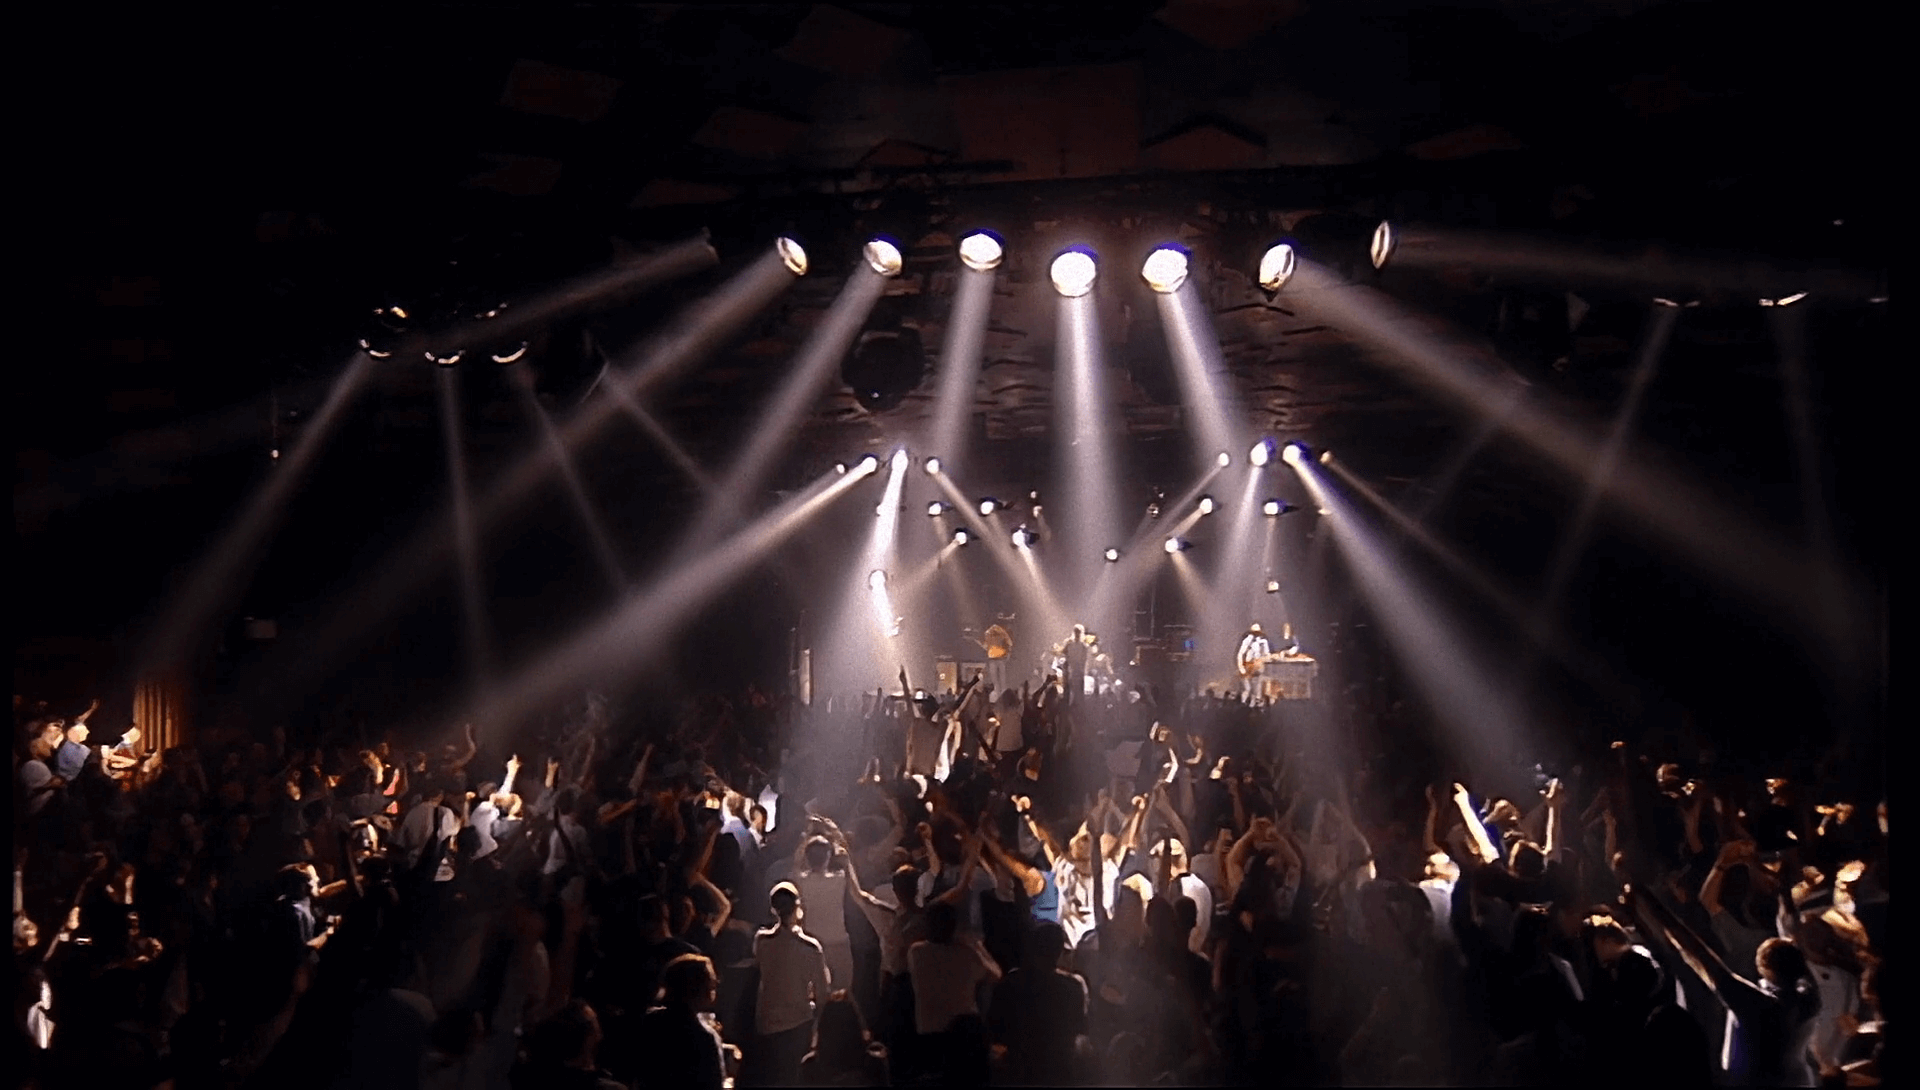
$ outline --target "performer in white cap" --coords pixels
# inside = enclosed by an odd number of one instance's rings
[[[1264,665],[1271,653],[1271,647],[1258,622],[1251,624],[1239,647],[1236,657],[1236,665],[1241,678],[1243,700],[1250,704],[1259,693]]]

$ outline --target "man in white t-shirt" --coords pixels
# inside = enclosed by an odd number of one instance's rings
[[[1002,974],[999,966],[977,940],[962,939],[958,934],[959,917],[952,904],[936,903],[926,909],[927,938],[908,949],[908,961],[914,992],[916,1029],[922,1036],[947,1032],[957,1017],[979,1014],[978,992],[981,985],[997,982]]]
[[[759,973],[756,1013],[757,1040],[746,1058],[758,1077],[746,1080],[755,1085],[798,1085],[801,1061],[810,1046],[815,1006],[828,998],[833,983],[821,944],[801,929],[803,899],[794,884],[782,882],[771,891],[769,902],[776,921],[773,926],[756,932],[752,949]]]
[[[808,906],[808,933],[822,948],[831,977],[840,987],[852,987],[853,963],[845,915],[846,873],[835,866],[833,846],[825,837],[814,836],[803,847],[803,869],[791,879],[804,905]]]

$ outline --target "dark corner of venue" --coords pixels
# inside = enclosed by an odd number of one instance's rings
[[[1889,865],[1891,553],[1901,509],[1891,312],[1897,7],[1681,0],[1129,0],[1101,4],[428,2],[47,10],[20,48],[40,75],[21,104],[22,166],[52,183],[15,219],[53,245],[15,272],[44,351],[15,359],[14,939],[16,1084],[36,1090],[630,1090],[788,1086],[1879,1086]]]

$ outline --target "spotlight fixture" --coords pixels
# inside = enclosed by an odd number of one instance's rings
[[[1281,501],[1274,499],[1270,499],[1263,504],[1263,514],[1268,517],[1278,517],[1282,512],[1284,506]]]
[[[1109,563],[1114,563],[1118,562],[1121,556],[1121,552],[1116,548],[1107,548],[1104,553],[1105,560]]]
[[[944,513],[947,508],[945,504],[939,501],[930,502],[927,512],[929,517],[938,517]]]
[[[1003,261],[1004,249],[1000,239],[991,232],[977,231],[962,239],[959,245],[959,255],[963,264],[968,268],[977,271],[991,271]]]
[[[930,457],[925,460],[924,466],[925,472],[930,475],[938,475],[941,470],[941,461],[936,457]]]
[[[1256,467],[1263,467],[1269,464],[1273,451],[1273,446],[1270,440],[1262,439],[1252,447],[1249,453],[1249,462]]]
[[[843,462],[837,462],[835,465],[835,472],[840,475],[844,475],[848,470],[847,465]]]
[[[1370,246],[1370,258],[1375,269],[1383,269],[1391,258],[1397,246],[1397,235],[1389,221],[1383,221],[1378,224],[1373,234]]]
[[[1217,505],[1213,497],[1204,495],[1198,500],[1198,508],[1201,515],[1211,515],[1215,510]]]
[[[1760,299],[1760,305],[1764,307],[1784,307],[1804,300],[1808,293],[1804,292],[1799,292],[1776,299]]]
[[[1216,462],[1219,467],[1224,468],[1228,467],[1231,463],[1231,458],[1228,452],[1222,451],[1217,455]]]
[[[1278,292],[1294,273],[1297,259],[1294,249],[1290,244],[1282,242],[1271,246],[1264,254],[1259,264],[1258,279],[1261,286],[1268,292]]]
[[[464,355],[464,349],[456,349],[447,355],[440,355],[433,352],[425,353],[427,360],[439,366],[446,367],[451,367],[459,364]]]
[[[863,255],[870,268],[879,275],[892,278],[900,273],[903,263],[902,256],[897,246],[890,240],[883,238],[875,238],[865,245]]]
[[[1653,301],[1656,306],[1675,309],[1691,309],[1700,306],[1700,300],[1689,300],[1685,302],[1680,302],[1662,297],[1656,297]],[[1768,305],[1767,301],[1763,300],[1761,305]]]
[[[1164,246],[1153,251],[1146,260],[1142,269],[1142,277],[1154,291],[1165,294],[1175,292],[1186,282],[1189,272],[1189,261],[1186,253],[1176,247]]]
[[[991,516],[999,507],[998,501],[991,498],[983,498],[979,504],[979,511],[982,516]]]
[[[1331,451],[1325,451],[1319,456],[1318,461],[1324,466],[1331,466],[1333,463],[1333,455]]]
[[[1165,542],[1163,547],[1166,553],[1170,555],[1176,554],[1188,548],[1190,544],[1185,540],[1178,537],[1169,537]]]
[[[1283,447],[1281,453],[1282,460],[1289,465],[1298,466],[1310,457],[1311,453],[1303,443],[1295,442],[1290,442]]]
[[[1280,585],[1277,579],[1268,579],[1265,588],[1267,593],[1271,594],[1278,593],[1280,589]]]
[[[1097,269],[1093,256],[1087,251],[1075,249],[1063,252],[1052,261],[1050,273],[1053,284],[1061,295],[1069,298],[1082,297],[1090,292],[1097,274]]]
[[[910,458],[904,447],[895,451],[891,458],[891,469],[895,472],[903,472],[910,464]]]
[[[955,546],[964,546],[968,544],[970,540],[970,533],[965,529],[956,529],[952,536],[952,541]]]
[[[528,342],[522,341],[517,348],[509,352],[495,352],[491,354],[491,359],[497,364],[506,365],[518,362],[527,354],[529,347]]]
[[[805,276],[809,266],[807,255],[801,244],[793,238],[783,236],[776,240],[776,250],[786,268],[796,276]]]
[[[1147,507],[1147,517],[1150,519],[1159,519],[1161,512],[1159,503],[1150,503]]]
[[[888,581],[886,573],[880,569],[876,569],[869,573],[868,584],[871,590],[878,592],[884,591]]]
[[[859,467],[863,472],[870,473],[878,470],[880,462],[877,456],[869,454],[862,459]]]
[[[392,350],[376,348],[368,338],[363,337],[359,341],[359,346],[370,358],[379,359],[385,359],[392,357]]]
[[[1035,504],[1031,509],[1031,514],[1033,518],[1041,518],[1043,509],[1041,505]]]
[[[1037,537],[1024,525],[1012,531],[1011,540],[1015,548],[1020,549],[1030,548],[1037,541]]]

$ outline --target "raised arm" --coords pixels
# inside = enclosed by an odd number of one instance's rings
[[[1700,980],[1735,1014],[1751,1009],[1753,995],[1757,990],[1751,983],[1733,972],[1712,948],[1654,897],[1641,895],[1630,886],[1627,892],[1628,903],[1645,928],[1662,936]]]
[[[1500,859],[1499,853],[1473,810],[1469,793],[1463,785],[1456,783],[1454,787],[1454,801],[1461,815],[1476,852],[1483,864],[1490,865],[1497,863]]]
[[[649,766],[655,751],[655,746],[648,742],[629,780],[629,789],[634,796],[638,797],[645,782]]]
[[[464,726],[464,749],[449,762],[449,767],[455,770],[463,770],[474,759],[478,752],[475,731],[473,724],[469,723]]]
[[[1732,840],[1723,845],[1714,864],[1699,893],[1700,904],[1710,916],[1723,911],[1721,893],[1726,873],[1734,866],[1751,863],[1756,858],[1756,843],[1749,840]]]
[[[1013,803],[1029,829],[1041,844],[1050,864],[1057,866],[1060,860],[1066,856],[1066,851],[1047,827],[1035,819],[1031,811],[1031,799],[1024,795],[1013,796]]]
[[[497,794],[504,796],[513,795],[514,782],[521,767],[521,763],[517,755],[511,755],[506,764],[506,772]]]
[[[1423,848],[1426,856],[1430,858],[1444,850],[1438,841],[1439,803],[1437,793],[1431,784],[1426,788],[1427,810],[1423,830]]]

